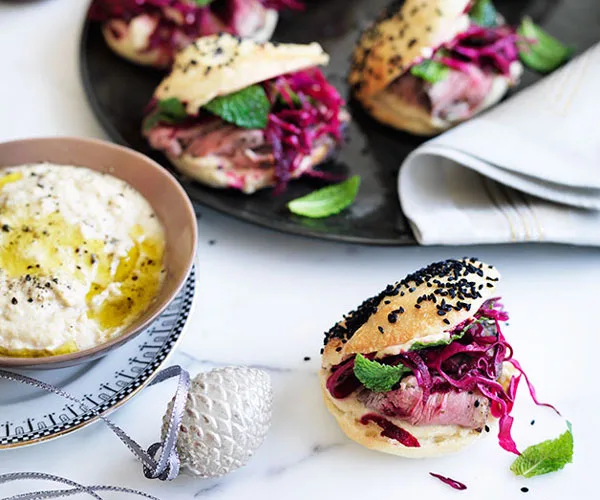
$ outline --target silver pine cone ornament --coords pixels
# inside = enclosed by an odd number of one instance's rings
[[[192,474],[204,478],[220,477],[245,465],[262,443],[269,429],[272,413],[272,389],[269,375],[261,370],[244,367],[229,367],[216,369],[206,373],[201,373],[192,380],[177,442],[177,449],[182,467]],[[163,419],[162,433],[164,438],[170,412],[173,402],[171,401],[167,413]]]

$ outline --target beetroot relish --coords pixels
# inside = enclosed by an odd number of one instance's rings
[[[382,429],[381,436],[396,440],[401,444],[407,447],[420,447],[420,444],[416,438],[407,431],[397,426],[385,418],[374,413],[370,413],[362,416],[360,422],[365,425],[371,422],[375,423]]]
[[[477,389],[490,400],[490,409],[492,416],[499,418],[499,443],[502,448],[516,454],[520,454],[511,435],[513,418],[510,414],[513,407],[519,382],[524,373],[519,363],[512,358],[513,351],[502,334],[500,323],[508,320],[508,316],[496,297],[485,302],[473,317],[458,325],[450,334],[454,336],[463,335],[446,346],[434,347],[387,357],[379,361],[386,364],[396,364],[400,362],[411,369],[423,391],[424,397],[440,390],[472,391]],[[347,397],[352,393],[348,368],[354,364],[353,357],[333,368],[333,373],[327,382],[327,388],[334,397]],[[506,390],[498,381],[504,361],[509,361],[520,373],[512,377]],[[532,385],[525,375],[531,397],[536,404],[550,407],[557,411],[553,406],[539,402]],[[481,323],[482,319],[494,326],[493,332],[488,326]]]

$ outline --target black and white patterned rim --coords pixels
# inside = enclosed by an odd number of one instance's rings
[[[147,329],[137,337],[139,355],[128,358],[128,368],[115,372],[113,380],[101,384],[97,392],[93,394],[74,394],[87,403],[87,409],[78,408],[76,404],[63,405],[64,412],[45,414],[42,419],[26,418],[22,423],[4,422],[0,424],[0,450],[28,445],[55,438],[78,429],[115,409],[128,400],[148,383],[174,349],[183,331],[190,313],[195,295],[196,283],[195,268],[192,268],[183,288],[159,318]]]

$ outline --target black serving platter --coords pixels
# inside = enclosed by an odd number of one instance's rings
[[[234,191],[211,189],[176,174],[194,203],[208,206],[242,220],[284,232],[344,242],[384,245],[415,245],[416,241],[400,206],[397,194],[397,172],[404,158],[424,140],[383,126],[366,115],[358,105],[350,101],[349,107],[354,119],[347,132],[347,138],[335,163],[326,167],[344,174],[359,174],[363,182],[354,205],[337,216],[316,220],[299,217],[286,211],[286,202],[324,185],[322,181],[303,179],[294,181],[283,195],[274,195],[271,189],[249,196]],[[133,65],[113,54],[104,42],[97,25],[86,22],[82,32],[80,51],[80,66],[84,87],[94,112],[112,139],[150,156],[173,172],[166,158],[150,149],[139,131],[143,110],[163,75],[158,71]],[[305,12],[282,15],[274,40],[286,42],[319,41],[332,58],[324,72],[345,97],[349,98],[345,77],[351,52],[360,30],[391,0],[309,0]],[[600,2],[595,0],[496,0],[495,4],[511,24],[517,24],[523,15],[529,15],[554,35],[571,45],[580,53],[597,41],[600,31]],[[541,76],[528,72],[516,92],[536,81]]]

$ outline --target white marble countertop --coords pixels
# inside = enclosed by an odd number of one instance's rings
[[[595,466],[599,441],[595,428],[600,395],[594,367],[600,343],[595,315],[599,308],[600,256],[598,249],[535,245],[464,248],[371,248],[328,243],[280,234],[245,224],[206,209],[200,209],[198,261],[199,297],[185,337],[171,362],[181,364],[194,373],[215,366],[243,364],[265,368],[272,376],[275,390],[273,425],[267,439],[248,466],[221,480],[202,481],[183,476],[168,484],[144,480],[139,463],[103,424],[95,424],[60,439],[26,448],[0,452],[0,473],[30,470],[62,475],[85,484],[113,484],[141,489],[165,500],[200,498],[222,499],[403,498],[415,494],[424,499],[458,496],[488,500],[519,497],[522,485],[530,488],[528,495],[541,500],[596,497]],[[503,274],[500,290],[512,319],[507,334],[543,399],[554,402],[574,424],[576,449],[574,463],[559,473],[528,480],[513,477],[508,468],[514,457],[500,449],[493,435],[458,455],[440,459],[409,461],[369,451],[347,441],[322,404],[316,375],[323,332],[349,310],[390,282],[432,261],[473,254],[497,266]],[[77,66],[77,45],[86,1],[50,0],[0,4],[0,141],[36,136],[69,135],[106,138],[84,98]],[[159,437],[160,420],[172,387],[148,388],[112,415],[115,421],[143,443],[151,443]],[[515,411],[515,436],[521,447],[556,435],[561,422],[548,411],[534,406],[522,389]],[[428,476],[430,470],[464,481],[470,489],[458,493]],[[0,486],[1,498],[36,485]]]

